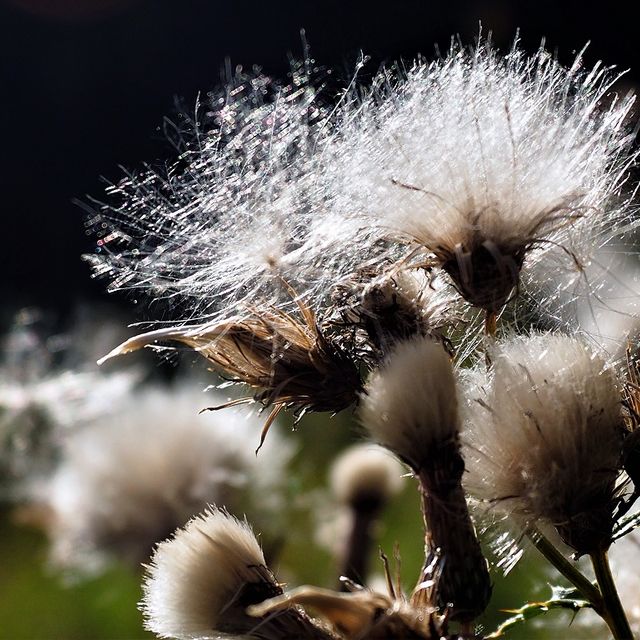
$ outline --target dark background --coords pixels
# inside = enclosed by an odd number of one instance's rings
[[[367,69],[372,74],[381,63],[423,54],[432,56],[436,42],[445,51],[452,35],[459,34],[464,43],[472,43],[482,22],[483,32],[491,31],[499,47],[508,48],[519,27],[524,48],[534,52],[543,36],[564,62],[570,63],[575,52],[591,41],[585,58],[591,64],[600,59],[621,69],[632,68],[628,78],[632,84],[640,71],[637,24],[625,10],[610,3],[472,1],[464,2],[396,0],[378,4],[344,0],[263,2],[201,0],[0,0],[0,174],[2,225],[0,288],[4,322],[22,305],[35,305],[65,317],[79,300],[94,301],[104,296],[105,283],[92,280],[80,254],[92,251],[92,238],[85,235],[83,210],[72,200],[101,195],[105,183],[100,179],[118,180],[122,173],[117,165],[135,169],[144,161],[170,159],[174,152],[162,137],[162,117],[175,115],[175,99],[182,98],[187,106],[194,105],[199,91],[205,92],[219,84],[225,61],[248,68],[258,64],[264,72],[284,79],[289,69],[288,55],[302,56],[300,29],[304,28],[315,61],[349,77],[360,50],[372,57]],[[132,308],[124,296],[110,296],[116,303]]]

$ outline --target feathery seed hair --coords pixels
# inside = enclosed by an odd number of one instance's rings
[[[304,293],[317,276],[312,265],[306,273],[289,267],[301,250],[313,213],[307,205],[310,177],[306,158],[310,155],[325,118],[317,97],[322,73],[308,60],[306,65],[293,65],[291,85],[283,85],[261,74],[239,74],[208,100],[196,105],[194,117],[183,116],[184,127],[167,131],[181,155],[175,164],[164,170],[147,167],[107,189],[107,202],[95,202],[87,225],[98,234],[95,253],[87,257],[96,275],[112,279],[111,290],[131,290],[169,301],[175,318],[176,308],[191,321],[220,321],[236,315],[239,309],[263,299],[270,304],[291,305],[279,284],[281,276]]]
[[[465,486],[470,493],[529,524],[544,522],[554,525],[565,542],[580,554],[589,553],[610,540],[618,500],[616,483],[622,463],[624,423],[620,390],[614,371],[579,339],[562,335],[539,334],[528,337],[516,337],[497,345],[492,356],[493,372],[487,386],[468,384],[465,392],[467,416],[464,436],[467,471]],[[486,371],[475,378],[486,378]]]
[[[534,266],[543,260],[577,276],[593,250],[636,224],[634,209],[622,189],[637,154],[631,150],[633,135],[626,121],[634,99],[630,96],[606,100],[616,78],[600,64],[586,71],[579,55],[570,69],[562,67],[543,47],[530,59],[517,45],[503,58],[486,40],[469,51],[454,45],[448,56],[430,63],[419,61],[404,75],[383,70],[367,97],[349,102],[341,115],[336,142],[325,154],[332,207],[361,230],[353,242],[369,243],[387,239],[407,244],[424,263],[441,266],[466,301],[491,313],[497,313],[520,286],[522,269],[525,285],[535,281]]]

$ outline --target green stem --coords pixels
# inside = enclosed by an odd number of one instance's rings
[[[604,617],[611,630],[615,640],[633,640],[633,635],[623,608],[612,576],[608,559],[607,549],[603,548],[590,554],[597,580],[599,586],[603,597],[606,615]]]
[[[575,586],[591,604],[595,611],[602,616],[605,609],[603,597],[599,590],[570,562],[565,557],[536,527],[531,527],[526,530],[526,533],[535,546],[549,562],[555,566],[557,570]]]

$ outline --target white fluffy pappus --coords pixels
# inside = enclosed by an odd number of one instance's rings
[[[623,417],[620,390],[614,371],[579,339],[561,335],[539,334],[528,337],[516,337],[497,345],[492,354],[493,372],[477,371],[467,376],[464,392],[465,416],[463,447],[467,471],[464,482],[465,488],[475,497],[486,502],[498,511],[516,516],[522,525],[552,524],[564,541],[581,554],[591,552],[596,545],[606,545],[610,539],[616,500],[616,484],[622,460]]]
[[[291,85],[282,85],[263,75],[240,75],[206,104],[196,106],[195,120],[179,135],[182,152],[176,164],[164,172],[149,169],[132,174],[108,190],[108,203],[97,203],[88,225],[99,233],[95,254],[88,256],[96,275],[110,278],[112,289],[131,289],[158,298],[170,298],[173,307],[182,301],[184,309],[175,319],[227,319],[247,304],[261,303],[291,305],[290,295],[280,281],[282,277],[301,294],[313,288],[317,272],[312,260],[292,269],[303,247],[313,213],[308,206],[311,176],[306,168],[325,116],[309,73],[294,65]]]
[[[108,560],[116,558],[137,564],[147,559],[154,544],[163,539],[208,504],[214,503],[236,512],[252,511],[258,521],[281,508],[284,467],[293,451],[276,432],[257,457],[254,453],[261,427],[259,419],[239,410],[228,410],[219,415],[198,415],[198,409],[217,398],[180,390],[158,389],[146,389],[131,397],[118,414],[79,431],[64,446],[61,463],[51,476],[34,488],[33,501],[47,508],[53,563],[57,566],[86,573],[101,569]]]
[[[178,530],[172,538],[158,545],[151,562],[147,567],[140,607],[145,618],[145,627],[160,637],[184,640],[223,638],[254,638],[258,640],[338,640],[331,632],[313,622],[303,611],[292,603],[273,613],[250,615],[247,610],[283,593],[282,587],[266,565],[262,550],[249,525],[214,507],[193,518],[183,529]]]
[[[392,451],[415,470],[436,453],[437,447],[457,439],[459,426],[455,381],[452,364],[448,355],[440,344],[427,337],[422,336],[398,344],[391,352],[386,362],[371,377],[361,398],[360,421],[374,440]]]
[[[506,56],[499,55],[485,39],[470,51],[454,46],[448,56],[430,63],[419,61],[405,73],[382,71],[365,100],[354,99],[343,111],[334,147],[325,150],[329,208],[340,216],[360,221],[361,233],[350,240],[354,243],[393,239],[422,249],[425,261],[442,266],[462,295],[472,304],[495,313],[519,286],[521,268],[525,287],[536,283],[535,265],[545,261],[549,273],[562,269],[578,279],[593,250],[636,224],[631,198],[623,188],[637,153],[631,149],[633,134],[627,121],[634,98],[611,95],[616,77],[600,63],[588,71],[579,55],[571,67],[565,68],[543,48],[530,58],[516,44]]]
[[[263,592],[263,598],[279,593],[278,585],[266,566],[262,550],[249,525],[214,507],[195,517],[169,540],[159,544],[148,567],[143,587],[144,594],[141,606],[145,619],[145,627],[162,638],[211,638],[214,631],[235,633],[247,630],[257,625],[257,621],[246,614],[239,599],[243,588],[249,585]]]

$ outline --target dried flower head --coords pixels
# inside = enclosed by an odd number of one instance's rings
[[[530,59],[516,46],[503,58],[483,40],[470,52],[455,45],[447,57],[431,63],[420,61],[405,74],[383,71],[365,101],[355,100],[343,112],[336,144],[325,153],[333,206],[342,216],[361,221],[359,241],[379,242],[382,237],[411,245],[424,263],[440,266],[467,302],[491,313],[498,312],[520,286],[521,271],[529,271],[543,259],[577,275],[595,246],[628,229],[633,217],[628,198],[620,194],[636,154],[631,149],[633,135],[626,123],[633,97],[605,100],[615,79],[600,63],[590,70],[583,70],[580,55],[569,69],[562,66],[543,48]]]
[[[230,377],[231,381],[244,383],[258,390],[253,399],[266,405],[274,407],[264,427],[263,440],[272,422],[283,407],[293,408],[298,418],[307,411],[322,411],[337,412],[354,403],[361,387],[360,376],[355,364],[341,349],[325,336],[318,326],[313,312],[301,302],[297,303],[303,322],[277,309],[255,309],[246,319],[188,327],[175,327],[148,332],[132,338],[115,349],[100,361],[163,341],[173,341],[185,344],[202,354],[224,375]],[[250,397],[239,402],[252,401]]]
[[[464,439],[468,474],[464,485],[473,495],[492,504],[495,508],[518,517],[523,524],[551,523],[565,542],[580,554],[589,553],[609,543],[618,502],[616,483],[622,463],[624,424],[620,391],[615,373],[579,339],[560,335],[539,334],[528,337],[517,337],[498,345],[493,355],[493,372],[486,386],[470,384],[466,392],[467,416]],[[480,372],[476,378],[486,379],[486,372]]]
[[[162,638],[186,639],[220,637],[219,633],[263,640],[330,640],[333,636],[318,627],[294,606],[287,607],[281,612],[258,619],[247,614],[246,608],[282,593],[282,588],[266,565],[262,551],[249,525],[218,509],[210,509],[190,521],[185,528],[177,531],[173,538],[158,545],[148,569],[144,585],[144,596],[141,604],[146,628]]]
[[[382,272],[374,267],[364,267],[347,279],[337,284],[332,293],[332,305],[326,322],[331,332],[337,334],[339,342],[345,350],[364,360],[370,367],[380,363],[396,343],[417,336],[430,336],[449,347],[445,330],[458,319],[453,296],[436,276],[423,270],[402,268],[397,265],[388,265]]]
[[[60,464],[53,474],[35,487],[31,499],[48,510],[47,526],[52,542],[52,560],[58,567],[89,572],[103,568],[107,561],[116,558],[138,564],[148,558],[154,544],[166,537],[209,503],[215,503],[239,514],[247,508],[266,521],[283,506],[282,486],[284,469],[292,450],[275,434],[257,459],[252,452],[260,430],[258,421],[236,411],[218,417],[198,415],[197,410],[206,400],[204,395],[166,389],[149,389],[130,397],[119,413],[81,430],[65,443]]]

